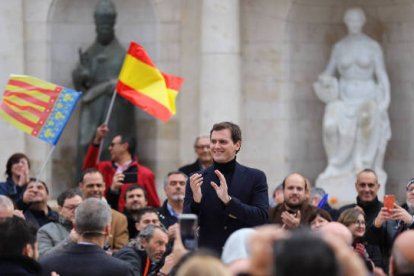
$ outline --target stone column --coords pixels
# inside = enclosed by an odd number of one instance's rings
[[[24,53],[24,73],[28,75],[34,76],[47,81],[51,81],[50,77],[49,66],[48,46],[47,25],[48,13],[53,1],[52,0],[36,1],[25,0],[22,5],[24,33],[24,39],[23,43]],[[25,134],[25,152],[32,162],[31,175],[39,178],[47,183],[51,196],[56,196],[59,189],[56,187],[62,183],[66,183],[67,179],[56,179],[52,183],[51,174],[51,169],[52,157],[48,162],[41,175],[38,174],[48,155],[51,146],[45,142]]]
[[[240,69],[239,6],[239,0],[204,0],[202,6],[201,43],[201,67],[200,90],[200,132],[204,133],[209,131],[213,123],[224,121],[232,121],[236,123],[240,123]]]

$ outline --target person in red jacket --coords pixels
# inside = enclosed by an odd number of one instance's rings
[[[93,167],[97,169],[103,174],[106,185],[105,190],[105,195],[112,208],[122,212],[124,208],[124,195],[127,188],[133,184],[138,184],[146,189],[148,197],[148,205],[152,206],[156,208],[160,207],[160,201],[157,192],[155,182],[155,175],[150,169],[138,163],[138,160],[135,154],[135,140],[131,137],[119,134],[113,137],[112,141],[108,148],[111,156],[111,161],[98,161],[99,146],[104,137],[108,134],[109,128],[105,123],[97,128],[95,136],[92,142],[89,146],[83,164],[83,170]]]

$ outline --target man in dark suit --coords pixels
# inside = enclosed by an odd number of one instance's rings
[[[106,240],[110,233],[112,213],[111,208],[102,200],[94,198],[89,198],[82,202],[76,210],[74,227],[79,236],[77,243],[70,244],[69,246],[53,255],[49,255],[42,259],[41,264],[43,268],[43,275],[50,275],[53,270],[59,275],[95,275],[99,276],[112,275],[133,275],[132,268],[127,264],[108,255],[103,249]]]
[[[167,198],[164,202],[161,208],[158,209],[161,221],[161,222],[167,229],[171,226],[178,222],[178,217],[183,211],[185,188],[186,182],[188,178],[183,172],[179,171],[173,171],[168,173],[164,181],[164,191]]]
[[[193,163],[184,166],[179,168],[178,170],[182,172],[188,176],[190,176],[194,173],[206,168],[212,165],[213,160],[210,151],[210,140],[208,135],[203,135],[197,137],[194,144],[194,149],[197,156],[197,160]]]
[[[257,226],[268,222],[268,216],[267,211],[269,207],[268,194],[268,187],[265,175],[262,171],[244,166],[236,162],[236,155],[241,147],[241,131],[238,125],[230,122],[223,122],[214,125],[210,133],[210,149],[214,161],[212,166],[198,173],[193,174],[187,182],[184,205],[184,213],[193,213],[198,215],[200,228],[199,237],[199,245],[220,252],[227,238],[235,231],[241,228]]]

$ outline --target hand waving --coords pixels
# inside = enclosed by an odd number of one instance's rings
[[[228,194],[228,188],[225,177],[224,176],[219,170],[215,170],[215,172],[218,177],[220,182],[220,186],[218,186],[215,182],[211,181],[211,185],[215,190],[219,198],[224,204],[228,204],[231,199],[231,198]]]

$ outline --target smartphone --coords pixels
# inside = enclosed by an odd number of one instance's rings
[[[193,250],[197,249],[198,245],[198,237],[197,233],[198,223],[198,217],[194,214],[181,214],[178,219],[180,228],[181,237],[184,247],[189,250]]]
[[[394,207],[395,199],[395,195],[391,194],[388,194],[384,195],[384,207],[388,209],[389,210],[393,209]]]
[[[123,179],[122,183],[130,183],[137,184],[138,182],[137,176],[137,172],[126,172],[122,173],[124,174],[124,181]]]

